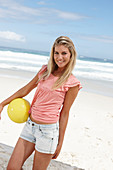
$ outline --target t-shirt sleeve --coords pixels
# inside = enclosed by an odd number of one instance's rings
[[[47,69],[47,65],[43,65],[38,74],[39,78],[40,78],[40,77],[45,70]]]
[[[70,87],[78,86],[79,87],[79,91],[82,87],[80,81],[73,75],[71,75],[67,81],[64,86],[65,90],[68,91]]]

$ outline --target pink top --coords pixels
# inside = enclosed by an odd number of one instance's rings
[[[58,121],[59,119],[60,111],[63,104],[66,92],[68,91],[70,87],[76,86],[79,85],[79,89],[81,89],[82,88],[80,83],[74,75],[71,75],[65,84],[63,85],[59,88],[55,90],[51,90],[52,87],[54,83],[57,79],[58,77],[55,76],[51,74],[46,80],[46,81],[41,80],[38,84],[37,87],[34,97],[32,102],[30,111],[32,115],[33,119],[46,123],[54,123]],[[39,73],[39,78],[43,72],[48,68],[46,67],[48,66],[44,65]]]

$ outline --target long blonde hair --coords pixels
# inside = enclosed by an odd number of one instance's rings
[[[63,36],[61,36],[57,38],[54,43],[51,49],[50,58],[48,62],[47,69],[42,75],[40,79],[46,80],[45,79],[50,76],[51,73],[55,73],[53,72],[58,69],[58,67],[55,62],[54,60],[54,56],[55,46],[62,45],[63,45],[67,48],[68,48],[69,51],[71,55],[70,60],[61,76],[57,79],[53,86],[53,88],[54,90],[58,88],[65,83],[71,74],[73,69],[74,69],[74,67],[76,63],[76,58],[77,54],[75,48],[75,47],[72,41],[69,37]]]

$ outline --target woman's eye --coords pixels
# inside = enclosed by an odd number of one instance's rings
[[[54,54],[58,54],[58,52],[54,52]]]
[[[68,53],[64,52],[63,51],[62,55],[66,55]]]

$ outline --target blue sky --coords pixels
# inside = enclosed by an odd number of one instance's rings
[[[91,57],[108,58],[113,59],[113,1],[111,0],[61,0],[4,0],[0,0],[0,46],[6,46],[20,48],[39,50],[46,51],[50,51],[52,45],[54,41],[58,36],[63,35],[69,36],[73,41],[77,50],[79,56],[80,55]]]

